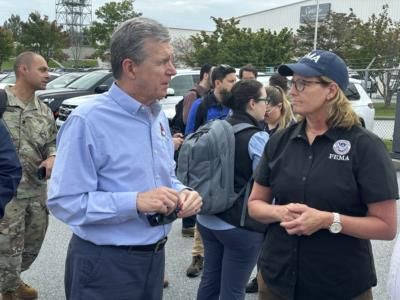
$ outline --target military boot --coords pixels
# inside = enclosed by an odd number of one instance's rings
[[[5,292],[7,293],[2,293],[2,298],[0,299],[5,300],[18,300],[17,295],[16,297],[15,292]]]
[[[203,268],[203,257],[199,255],[192,257],[192,262],[190,266],[188,268],[186,272],[186,275],[189,277],[195,277],[199,276]]]
[[[16,289],[15,294],[18,299],[23,300],[30,300],[37,299],[38,295],[38,294],[37,290],[23,282],[21,282],[21,285]]]

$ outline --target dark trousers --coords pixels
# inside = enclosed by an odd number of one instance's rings
[[[262,277],[261,272],[258,272],[257,276],[258,284],[259,296],[258,300],[286,300],[283,298],[271,291],[265,283]],[[372,290],[368,288],[368,290],[364,292],[360,295],[350,300],[373,300]]]
[[[122,249],[118,247],[108,246],[99,246],[73,235],[68,247],[65,270],[65,291],[67,300],[88,300],[92,299],[101,300],[108,300],[112,299],[119,300],[161,300],[163,293],[163,283],[165,260],[165,254],[164,249],[157,252],[151,251],[141,251]]]
[[[241,228],[237,228],[226,230],[212,230],[205,227],[198,223],[197,225],[203,241],[204,247],[204,266],[203,273],[199,287],[197,296],[197,300],[241,300],[245,299],[245,287],[258,258],[264,238],[263,234],[246,230]]]
[[[190,228],[195,226],[196,222],[196,215],[192,215],[194,216],[187,217],[182,219],[182,228]]]

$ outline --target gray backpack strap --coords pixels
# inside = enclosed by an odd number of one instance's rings
[[[240,226],[244,226],[245,219],[246,215],[248,199],[250,192],[250,191],[252,184],[253,177],[251,177],[247,183],[241,190],[238,195],[240,197],[244,192],[244,200],[240,221]],[[234,132],[236,134],[246,129],[251,128],[258,128],[248,123],[240,123],[233,126]]]
[[[176,171],[176,175],[179,179],[184,185],[188,185],[189,180],[188,175],[189,165],[191,158],[191,152],[189,147],[181,147],[180,149],[180,153],[178,159],[178,167]]]
[[[257,127],[251,124],[247,123],[238,123],[240,124],[236,124],[232,126],[233,128],[234,134],[236,134],[246,129],[251,128],[257,128]],[[260,130],[261,132],[261,129]]]
[[[252,183],[253,179],[253,175],[249,180],[246,185],[243,189],[245,188],[245,191],[243,204],[240,221],[240,226],[244,226],[245,222],[246,213],[247,209],[248,200],[251,190]],[[242,194],[242,191],[241,192]]]
[[[6,91],[2,89],[0,89],[0,118],[2,118],[4,112],[5,112],[7,105],[8,100],[7,97]]]

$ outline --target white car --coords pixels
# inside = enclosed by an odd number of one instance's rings
[[[161,105],[163,110],[168,118],[171,119],[175,114],[175,106],[183,97],[183,95],[197,83],[199,82],[200,76],[200,70],[186,69],[179,69],[176,74],[171,80],[167,92],[167,96],[160,100]],[[90,95],[80,96],[64,100],[61,105],[59,110],[59,114],[56,123],[57,127],[60,128],[67,118],[72,111],[74,109],[81,104],[92,100],[96,96],[92,94]]]
[[[374,106],[372,101],[362,86],[360,81],[355,79],[350,79],[349,85],[345,92],[346,96],[350,101],[353,109],[357,114],[360,118],[363,126],[372,132],[374,125],[375,111]]]

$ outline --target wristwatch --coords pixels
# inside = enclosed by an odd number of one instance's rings
[[[339,213],[334,212],[333,215],[333,221],[331,225],[329,227],[329,231],[334,234],[340,233],[342,229],[342,226]]]

